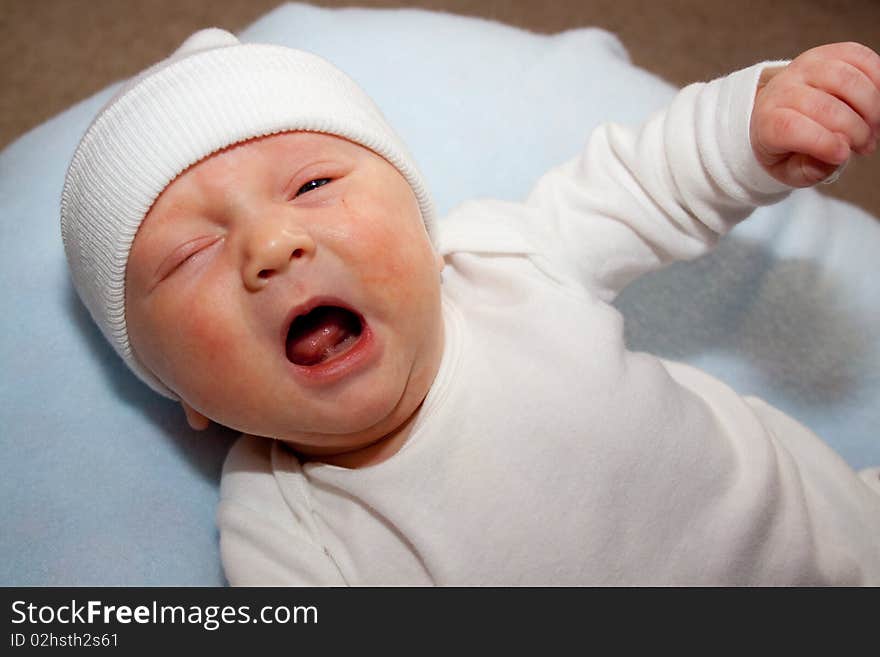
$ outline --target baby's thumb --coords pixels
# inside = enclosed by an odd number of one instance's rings
[[[830,164],[805,154],[800,153],[792,156],[786,163],[786,175],[787,183],[794,187],[808,187],[824,181],[832,182],[831,177],[838,171],[838,165]]]

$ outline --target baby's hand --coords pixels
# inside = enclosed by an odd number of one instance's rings
[[[795,187],[806,187],[825,179],[853,153],[870,154],[875,150],[880,136],[880,56],[867,47],[856,43],[839,43],[817,47],[803,53],[784,68],[768,69],[764,74],[756,96],[750,127],[751,144],[758,161],[777,180]]]

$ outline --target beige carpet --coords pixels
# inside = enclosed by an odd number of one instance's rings
[[[635,63],[679,85],[698,79],[707,79],[762,59],[790,57],[818,43],[857,39],[880,52],[880,0],[510,0],[424,0],[413,2],[362,0],[358,2],[322,1],[311,3],[326,6],[355,5],[377,7],[411,6],[485,17],[546,33],[593,24],[617,33],[630,51]],[[163,57],[196,28],[214,25],[236,31],[278,4],[280,0],[0,0],[0,147],[75,102]],[[858,204],[880,217],[880,155],[869,160],[854,160],[842,180],[823,190]]]

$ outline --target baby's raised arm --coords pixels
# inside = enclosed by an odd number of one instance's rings
[[[850,42],[813,48],[790,62],[764,62],[707,83],[695,83],[681,90],[667,107],[636,128],[610,123],[596,128],[584,150],[576,157],[545,174],[535,185],[522,211],[504,207],[506,215],[518,217],[549,275],[586,288],[608,301],[635,278],[671,262],[699,257],[713,248],[718,239],[757,208],[783,199],[793,188],[810,186],[831,176],[853,153],[870,154],[876,147],[880,125],[880,57],[869,48]]]
[[[854,153],[866,155],[875,152],[880,132],[880,55],[858,43],[837,43],[814,48],[803,53],[785,67],[766,69],[760,80],[750,124],[751,145],[759,162],[776,179],[793,187],[806,187],[826,179]]]

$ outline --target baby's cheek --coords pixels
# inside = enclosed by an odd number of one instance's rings
[[[180,329],[179,334],[182,339],[180,347],[184,352],[196,355],[203,361],[204,367],[220,361],[221,357],[226,354],[227,358],[234,355],[236,339],[234,333],[230,328],[230,323],[222,314],[207,308],[194,308],[181,315]]]
[[[218,383],[227,380],[229,371],[233,367],[232,360],[238,355],[234,343],[234,334],[230,331],[222,314],[213,310],[210,303],[179,302],[163,308],[163,317],[157,328],[161,338],[155,345],[159,351],[159,375],[164,382],[190,402],[196,402],[216,395]]]
[[[174,367],[181,396],[219,423],[231,426],[240,419],[236,414],[237,406],[245,401],[243,391],[247,390],[251,379],[247,364],[247,350],[240,342],[235,331],[228,330],[220,319],[211,313],[193,312],[180,322],[180,339],[175,347],[178,360]]]
[[[384,288],[387,293],[396,297],[411,296],[414,288],[430,280],[433,258],[423,235],[424,228],[412,218],[402,214],[392,215],[387,208],[378,207],[371,213],[367,207],[361,219],[357,221],[353,243],[358,245],[355,258],[361,261],[358,268],[365,284]]]
[[[388,243],[372,267],[364,276],[364,283],[371,288],[382,290],[382,296],[391,303],[410,306],[419,300],[428,281],[426,274],[424,261],[414,256],[412,246],[406,243]]]

